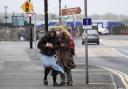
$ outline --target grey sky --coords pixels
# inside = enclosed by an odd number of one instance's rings
[[[128,10],[127,3],[128,5],[128,0],[88,0],[88,13],[89,15],[96,14],[101,14],[112,13],[120,15],[120,14],[127,15],[128,15]],[[0,13],[4,13],[4,6],[6,6],[7,4],[8,8],[8,13],[17,12],[23,12],[20,7],[21,7],[21,5],[27,0],[0,0]],[[62,0],[62,7],[63,9],[66,4],[68,8],[75,7],[81,7],[82,11],[82,15],[84,12],[84,0]],[[44,12],[44,6],[43,4],[44,0],[31,0],[33,4],[34,8],[34,10],[36,13],[43,14]],[[49,8],[49,12],[52,13],[58,14],[58,1],[60,0],[48,0]]]

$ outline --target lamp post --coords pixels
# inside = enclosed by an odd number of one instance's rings
[[[85,29],[85,35],[86,33],[85,40],[85,58],[86,70],[86,84],[90,83],[89,82],[89,79],[88,76],[89,78],[88,73],[88,40],[87,42],[88,38],[88,31],[89,30]],[[84,15],[85,13],[85,18],[87,18],[87,0],[84,0],[84,13],[85,11]]]
[[[59,0],[59,23],[61,26],[62,20],[61,15],[62,17],[61,6],[61,0]]]
[[[8,6],[4,6],[5,12],[5,27],[7,27],[7,21],[8,17],[7,14],[7,10]]]
[[[45,33],[49,32],[48,31],[48,0],[44,0],[44,7],[45,19]]]
[[[30,47],[32,50],[33,46],[33,33],[31,20],[32,20],[30,15],[29,19],[29,23],[30,27],[29,25],[30,29],[29,27],[30,31]],[[31,2],[31,0],[28,1]]]

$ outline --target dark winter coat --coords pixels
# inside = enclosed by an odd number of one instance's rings
[[[56,36],[56,34],[54,37],[50,37],[48,33],[47,35],[43,36],[41,40],[39,42],[37,46],[40,50],[41,53],[48,56],[52,56],[55,55],[55,52],[59,45],[59,42]],[[55,48],[52,48],[46,47],[47,42],[50,43],[52,43],[54,47]]]

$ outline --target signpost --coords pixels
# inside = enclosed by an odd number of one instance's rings
[[[27,15],[33,10],[33,7],[31,3],[30,4],[31,0],[27,1],[29,0],[26,0],[25,4],[24,2],[23,5],[22,4],[21,8]],[[32,18],[31,20],[31,15],[29,18],[29,22],[30,36],[30,40],[29,38],[30,42],[30,47],[32,50],[33,46],[33,32],[32,28],[31,24],[32,26],[31,22]]]
[[[68,8],[62,9],[62,16],[69,15],[80,14],[81,12],[81,8],[80,7],[76,7],[74,8]]]
[[[89,81],[88,76],[88,29],[91,29],[92,27],[92,22],[91,18],[89,18],[85,17],[84,19],[83,17],[83,28],[85,31],[85,59],[86,69],[85,67],[86,71],[85,69],[86,73],[86,83],[87,85]]]

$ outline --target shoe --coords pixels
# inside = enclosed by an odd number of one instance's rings
[[[59,85],[56,81],[55,83],[54,81],[53,86],[59,86]]]
[[[67,86],[72,86],[72,84],[67,84]]]
[[[67,82],[67,86],[72,86],[73,85],[72,82]]]
[[[47,80],[43,80],[43,84],[46,85],[48,85],[48,81]]]
[[[59,86],[65,86],[66,83],[64,82],[60,82]]]

